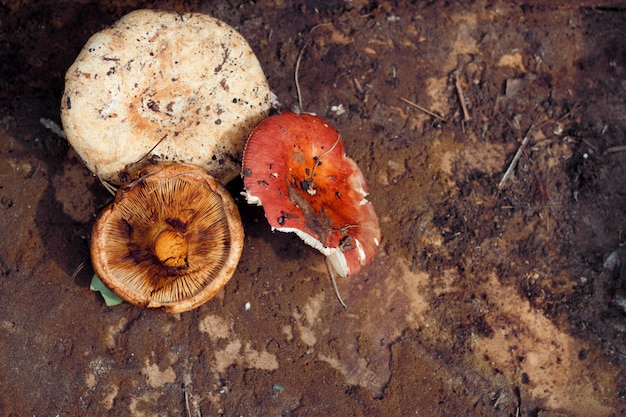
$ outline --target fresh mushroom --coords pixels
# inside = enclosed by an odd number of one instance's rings
[[[202,168],[183,164],[163,164],[150,166],[135,174],[137,178],[119,189],[113,202],[99,214],[92,232],[91,252],[94,270],[105,285],[117,295],[132,304],[148,308],[160,308],[170,313],[177,313],[195,308],[214,296],[228,281],[234,272],[243,248],[243,229],[236,205],[230,194]]]
[[[231,196],[220,186],[238,176],[244,141],[254,126],[268,114],[270,106],[270,90],[258,60],[244,38],[234,29],[218,19],[199,13],[181,14],[161,11],[139,10],[126,15],[111,27],[92,36],[67,72],[61,107],[62,122],[69,141],[87,165],[104,183],[120,186],[113,203],[100,213],[92,233],[91,252],[94,269],[103,283],[117,295],[134,305],[161,308],[171,313],[184,311],[197,307],[215,295],[232,276],[241,254],[243,235],[240,217]]]
[[[294,232],[306,242],[324,254],[337,272],[343,277],[354,274],[373,260],[377,252],[381,238],[379,223],[372,204],[366,199],[368,188],[362,173],[354,161],[346,156],[343,140],[338,132],[324,120],[316,116],[286,111],[279,115],[270,116],[258,125],[251,134],[245,147],[242,172],[244,179],[245,193],[248,203],[262,205],[272,229],[287,232]]]
[[[126,15],[111,27],[91,36],[67,73],[61,107],[62,122],[69,141],[88,167],[103,180],[118,185],[125,180],[118,175],[129,165],[145,157],[172,162],[185,162],[203,167],[223,184],[238,176],[244,141],[249,133],[268,113],[270,106],[270,90],[259,62],[244,38],[234,29],[218,19],[199,13],[182,14],[162,11],[139,10]]]

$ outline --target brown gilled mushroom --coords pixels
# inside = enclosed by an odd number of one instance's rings
[[[270,107],[270,90],[258,60],[244,38],[234,29],[218,19],[199,13],[183,14],[139,9],[123,17],[115,25],[92,36],[67,72],[61,107],[61,119],[69,141],[87,165],[105,184],[120,185],[113,203],[102,211],[93,228],[91,254],[95,271],[105,285],[124,300],[141,307],[160,307],[171,313],[184,311],[197,307],[215,295],[231,277],[239,260],[243,243],[243,232],[236,204],[220,184],[235,178],[239,172],[244,143],[251,130],[268,114]]]
[[[243,248],[243,230],[236,204],[228,192],[201,168],[183,164],[163,164],[148,167],[137,173],[137,179],[119,188],[114,202],[102,211],[93,227],[91,250],[94,270],[106,286],[129,303],[145,308],[161,308],[170,313],[177,313],[195,308],[214,296],[226,283],[234,272]]]

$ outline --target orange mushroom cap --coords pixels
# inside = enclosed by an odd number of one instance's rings
[[[297,114],[287,111],[279,115],[270,116],[258,125],[251,134],[244,150],[243,169],[245,192],[248,203],[262,205],[266,216],[273,230],[296,233],[307,243],[326,255],[337,272],[342,276],[352,275],[371,262],[376,255],[381,237],[379,223],[372,204],[366,199],[368,188],[362,173],[354,161],[345,154],[344,142],[337,130],[321,118],[308,114]]]

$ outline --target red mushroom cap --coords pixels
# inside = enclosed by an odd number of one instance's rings
[[[368,188],[362,173],[354,161],[346,156],[344,144],[340,134],[322,118],[307,114],[297,114],[288,111],[281,114],[268,117],[256,127],[250,136],[245,148],[243,160],[243,174],[247,203],[262,205],[268,220],[273,229],[285,232],[295,232],[307,243],[328,257],[336,271],[342,276],[354,275],[361,267],[370,263],[376,255],[380,240],[380,226],[372,204],[366,199]]]

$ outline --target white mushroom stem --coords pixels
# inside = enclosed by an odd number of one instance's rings
[[[319,251],[326,256],[325,261],[334,291],[339,301],[344,308],[348,308],[347,307],[340,294],[337,285],[334,272],[335,271],[342,277],[346,277],[348,274],[348,268],[345,256],[340,248],[330,248],[326,247],[318,240],[312,236],[298,229],[288,228],[278,228],[280,229],[271,228],[274,230],[278,230],[282,232],[291,232],[296,233],[305,243]]]
[[[332,285],[336,295],[339,301],[344,308],[345,309],[347,309],[347,306],[343,300],[339,292],[334,275],[333,270],[333,268],[331,264],[330,257],[326,257],[325,259],[328,272],[330,276]]]

